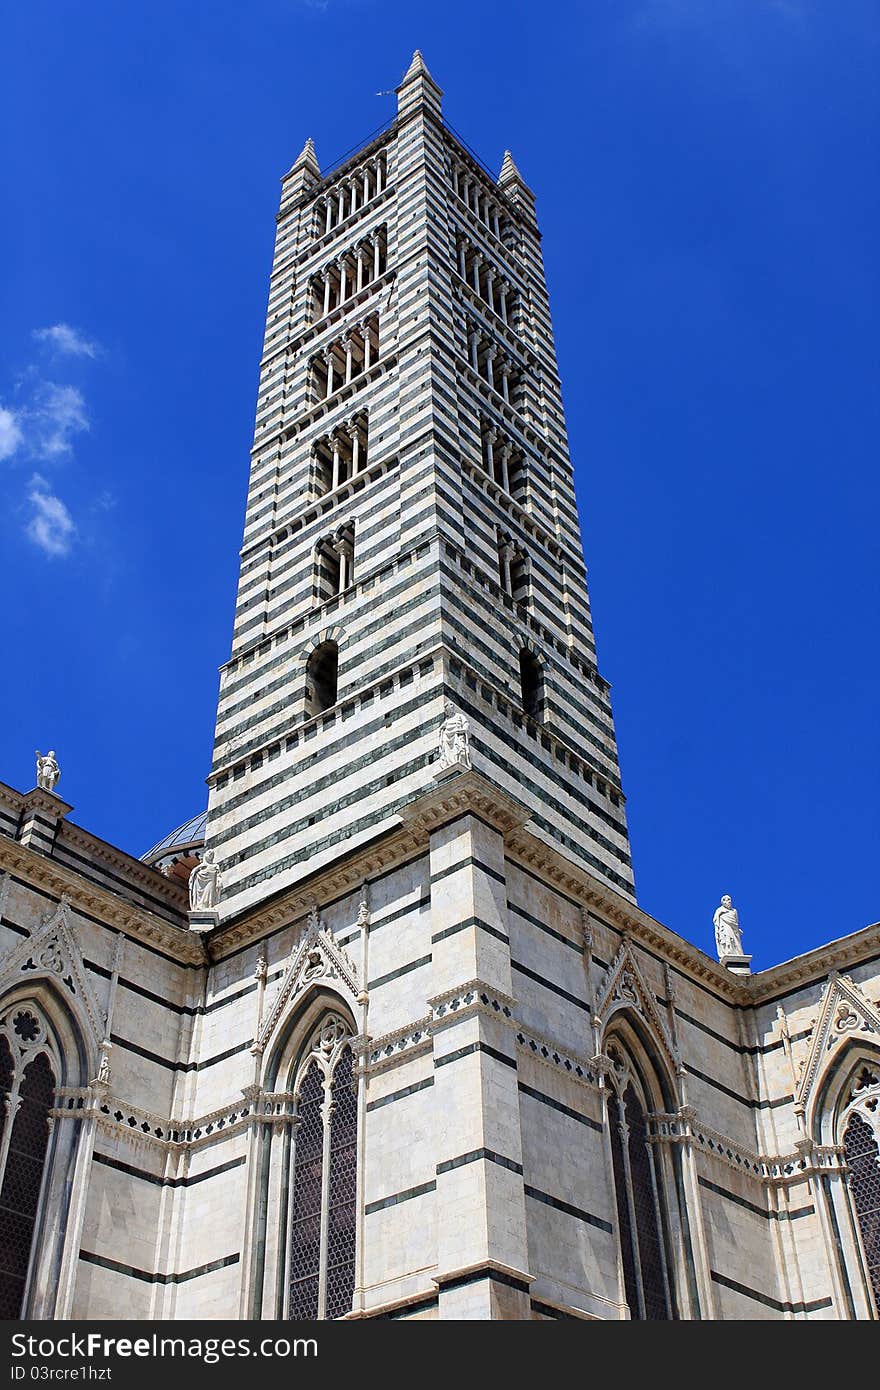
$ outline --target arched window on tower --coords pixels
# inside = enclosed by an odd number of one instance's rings
[[[624,1287],[631,1318],[642,1320],[665,1320],[673,1317],[665,1236],[660,1195],[662,1184],[659,1179],[652,1146],[648,1141],[646,1115],[651,1109],[644,1089],[623,1054],[613,1045],[605,1048],[615,1064],[608,1104],[614,1183]]]
[[[12,1006],[0,1022],[0,1220],[0,1318],[18,1319],[22,1314],[35,1240],[50,1128],[49,1112],[53,1104],[56,1081],[46,1025],[35,1007],[25,1004]]]
[[[351,1311],[355,1277],[357,1163],[357,1106],[350,1030],[340,1015],[327,1014],[312,1035],[299,1064],[295,1085],[296,1117],[290,1209],[288,1318],[307,1320],[337,1319]]]
[[[540,720],[542,716],[543,698],[543,682],[540,663],[528,648],[522,648],[519,655],[521,701],[523,712],[532,719]]]
[[[338,684],[338,646],[335,641],[329,640],[322,643],[313,650],[308,659],[306,669],[306,717],[311,718],[332,707],[337,702]]]

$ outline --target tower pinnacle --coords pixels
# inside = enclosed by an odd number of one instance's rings
[[[427,68],[420,50],[416,49],[409,67],[396,90],[398,98],[398,111],[400,115],[408,115],[420,106],[428,106],[439,116],[441,104],[442,92]]]
[[[316,175],[320,173],[320,169],[313,140],[310,136],[306,141],[302,150],[292,166],[291,172],[297,171],[301,169],[308,169]]]

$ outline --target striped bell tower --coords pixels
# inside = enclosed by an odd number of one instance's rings
[[[440,90],[417,51],[397,91],[398,113],[388,128],[339,166],[322,174],[310,139],[283,180],[272,269],[231,656],[222,670],[206,836],[223,873],[223,919],[229,920],[400,826],[407,807],[445,775],[438,750],[444,726],[464,763],[528,809],[532,833],[627,898],[634,890],[608,685],[597,665],[534,196],[507,152],[496,179],[443,122]]]

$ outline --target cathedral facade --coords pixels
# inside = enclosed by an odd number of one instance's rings
[[[310,140],[282,182],[231,654],[222,670],[207,808],[138,861],[77,826],[59,792],[55,755],[41,758],[33,791],[0,787],[0,1307],[4,1318],[876,1319],[880,1294],[880,926],[870,926],[777,967],[752,975],[729,899],[716,912],[717,961],[650,917],[636,902],[610,700],[596,657],[534,197],[509,154],[494,178],[443,121],[440,90],[417,53],[401,83],[395,121],[355,155],[323,176]]]

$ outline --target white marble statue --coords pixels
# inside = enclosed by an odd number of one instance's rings
[[[221,878],[219,869],[214,860],[213,850],[206,850],[203,859],[191,872],[189,883],[190,910],[194,912],[210,911],[216,908],[219,899]]]
[[[716,910],[713,918],[717,951],[720,959],[729,956],[742,956],[742,943],[737,910],[733,907],[730,895],[723,895],[719,906]]]
[[[60,777],[60,768],[53,750],[49,751],[46,755],[42,755],[39,750],[36,750],[36,767],[37,787],[50,792],[54,791]]]
[[[458,766],[468,769],[472,768],[469,753],[469,724],[465,716],[456,710],[451,703],[446,703],[446,717],[439,732],[439,771]]]

